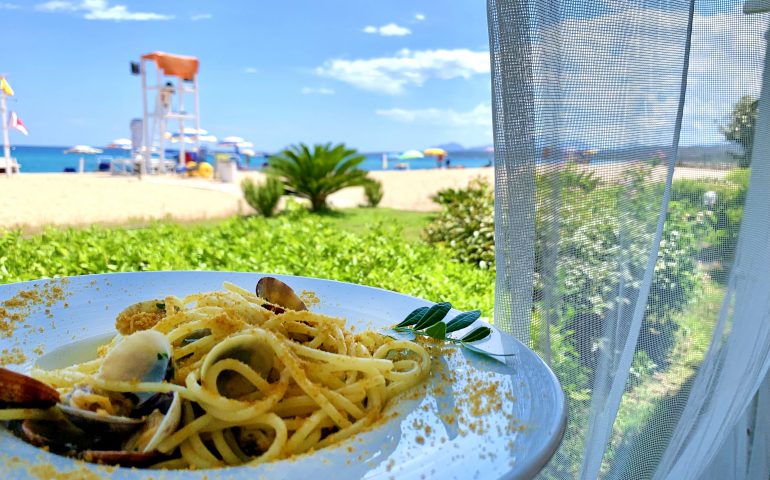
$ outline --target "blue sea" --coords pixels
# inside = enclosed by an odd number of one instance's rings
[[[67,147],[14,146],[11,151],[11,155],[16,158],[21,165],[21,173],[60,173],[68,169],[78,170],[80,154],[63,154]],[[494,160],[494,153],[463,151],[461,152],[449,152],[450,166],[454,167],[477,168],[491,165]],[[128,152],[118,149],[104,149],[104,153],[99,155],[85,155],[85,170],[89,172],[99,171],[99,163],[105,163],[114,158],[126,158]],[[436,162],[435,157],[427,157],[420,159],[415,159],[404,162],[398,159],[398,153],[389,153],[388,169],[393,171],[398,163],[408,163],[410,169],[427,169],[436,168]],[[382,160],[383,152],[365,154],[366,159],[360,167],[366,170],[383,170]],[[247,165],[243,161],[243,166],[250,169],[259,169],[265,161],[265,157],[253,157]],[[213,163],[213,154],[209,154],[209,161]],[[173,152],[169,151],[166,156],[171,157]]]

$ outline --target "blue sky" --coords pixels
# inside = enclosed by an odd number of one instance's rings
[[[490,86],[485,4],[470,0],[442,2],[392,0],[364,2],[357,0],[236,1],[172,0],[161,2],[131,0],[11,1],[0,2],[0,29],[6,42],[0,62],[0,72],[7,73],[17,95],[12,105],[31,132],[21,143],[43,145],[104,144],[118,137],[127,137],[129,119],[142,115],[140,79],[129,75],[129,61],[138,59],[141,54],[157,50],[199,56],[201,63],[200,77],[202,126],[218,136],[237,135],[253,141],[258,149],[273,150],[295,142],[342,141],[366,151],[419,148],[454,140],[468,146],[491,144]],[[379,70],[388,74],[373,83],[360,79]]]
[[[105,144],[118,137],[127,137],[129,120],[141,115],[140,79],[129,74],[129,61],[154,50],[198,56],[201,61],[200,77],[202,126],[217,136],[239,135],[253,142],[258,150],[274,151],[294,142],[342,142],[364,151],[392,151],[425,147],[452,141],[468,146],[491,145],[492,131],[486,6],[482,0],[289,0],[285,1],[209,0],[0,0],[0,30],[6,39],[0,60],[0,73],[6,73],[17,94],[10,104],[31,131],[28,138],[12,133],[12,142],[37,145]],[[767,15],[743,16],[739,1],[700,3],[721,6],[697,12],[688,93],[682,137],[683,144],[711,144],[721,141],[718,125],[726,123],[732,104],[744,93],[758,94],[762,43],[757,39],[767,24]],[[619,22],[613,9],[601,9],[562,22],[586,33],[582,41],[595,43],[594,52],[601,51],[603,26]],[[603,59],[595,59],[592,71],[580,72],[588,85],[592,75],[602,75],[601,82],[623,86],[624,71],[607,58],[608,69],[596,71]],[[641,100],[647,110],[668,118],[674,96]],[[589,145],[602,146],[582,122],[564,134]],[[650,141],[659,142],[670,130],[666,122],[659,123],[660,134],[641,116],[638,123],[653,132]],[[626,39],[630,45],[650,42],[641,31]],[[655,15],[666,1],[649,1],[649,15]],[[566,89],[565,98],[582,96]],[[666,52],[650,49],[650,54],[665,56]]]

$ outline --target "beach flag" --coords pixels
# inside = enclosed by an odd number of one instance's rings
[[[22,133],[26,136],[28,136],[28,131],[27,129],[16,113],[12,111],[9,117],[9,128],[16,129]]]
[[[14,91],[13,90],[7,81],[3,76],[1,79],[0,77],[0,89],[4,94],[8,96],[12,96],[14,95]]]

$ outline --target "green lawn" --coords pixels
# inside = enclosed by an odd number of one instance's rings
[[[405,240],[416,241],[421,239],[421,232],[430,221],[437,215],[432,212],[420,212],[397,210],[386,208],[348,208],[334,211],[323,215],[338,229],[355,234],[363,234],[371,230],[372,226],[377,223],[381,223],[387,226],[395,226],[400,229]]]
[[[96,226],[85,228],[50,228],[31,236],[20,231],[0,232],[0,284],[46,277],[129,271],[183,270],[259,271],[326,278],[384,288],[437,301],[448,301],[462,310],[480,309],[488,317],[492,312],[495,278],[493,270],[481,270],[472,265],[455,262],[448,250],[416,240],[429,215],[389,210],[352,209],[333,214],[317,215],[301,211],[289,212],[270,219],[256,216],[231,218],[214,223],[180,224],[165,221],[129,228]]]

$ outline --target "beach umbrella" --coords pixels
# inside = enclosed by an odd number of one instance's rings
[[[423,153],[417,150],[408,150],[404,152],[399,156],[400,161],[401,160],[408,160],[420,158],[424,158],[424,157]]]
[[[191,144],[196,142],[196,137],[199,142],[208,143],[214,143],[218,140],[216,136],[212,135],[205,129],[197,129],[193,127],[185,127],[182,132],[165,132],[163,137],[174,143],[182,142]]]
[[[228,136],[224,138],[218,143],[221,145],[237,145],[237,144],[245,142],[245,141],[242,137],[236,136]]]
[[[446,156],[447,154],[446,150],[439,148],[428,148],[423,151],[424,155],[433,156]]]
[[[103,150],[85,145],[77,145],[63,152],[66,154],[74,154],[72,153],[79,154],[98,154],[103,152]]]
[[[131,150],[132,143],[130,139],[126,138],[119,138],[114,140],[105,147],[108,148],[128,150]]]
[[[79,160],[79,172],[82,173],[84,172],[84,166],[85,162],[84,155],[99,154],[103,152],[103,150],[85,145],[77,145],[63,152],[66,154],[80,154],[81,156]]]

